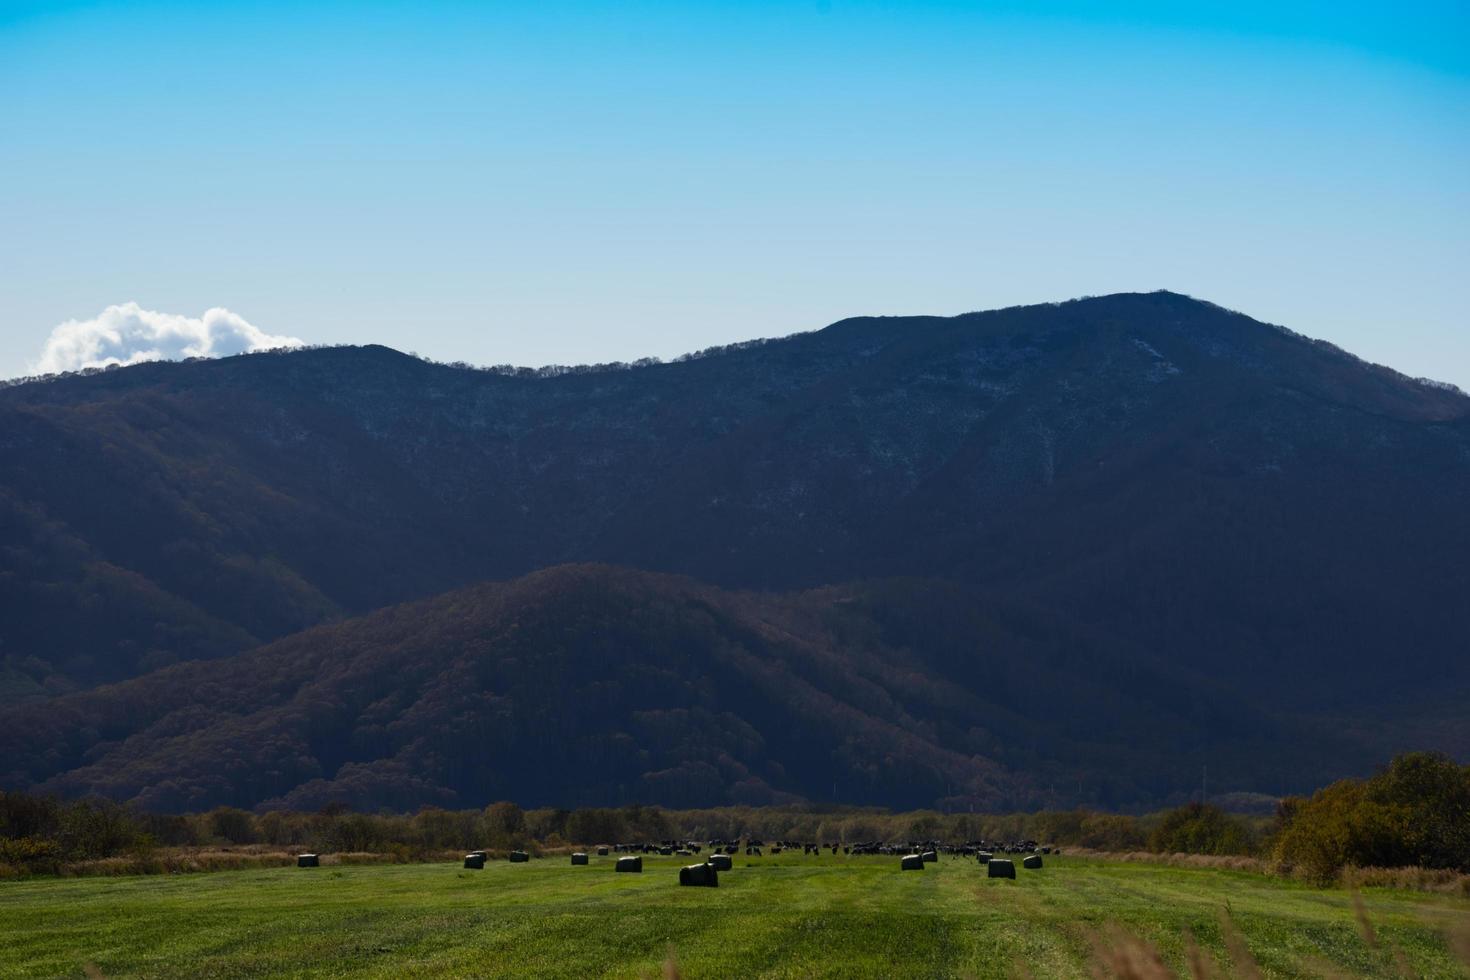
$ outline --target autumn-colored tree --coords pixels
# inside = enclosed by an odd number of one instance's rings
[[[1416,866],[1470,870],[1470,766],[1461,766],[1444,756],[1430,753],[1411,753],[1398,757],[1382,772],[1367,780],[1341,780],[1314,793],[1309,799],[1294,798],[1283,803],[1273,852],[1279,864],[1321,883],[1331,882],[1344,866],[1379,867]]]
[[[1222,855],[1251,853],[1255,847],[1249,827],[1241,820],[1226,813],[1217,807],[1197,802],[1191,803],[1167,812],[1149,836],[1149,849],[1156,852]]]

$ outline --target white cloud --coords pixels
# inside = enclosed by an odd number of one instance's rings
[[[225,356],[253,351],[302,345],[301,339],[267,334],[238,315],[222,308],[212,308],[198,318],[146,310],[132,302],[108,307],[94,319],[66,321],[53,329],[32,369],[36,373],[53,373],[119,364],[125,365],[154,360]]]

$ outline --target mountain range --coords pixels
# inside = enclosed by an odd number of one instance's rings
[[[1470,398],[1451,387],[1408,378],[1325,344],[1185,296],[1161,291],[955,316],[859,318],[784,339],[735,345],[668,362],[527,371],[434,364],[380,347],[326,348],[124,368],[0,389],[0,786],[110,795],[151,807],[480,804],[499,797],[546,804],[836,801],[911,806],[1151,805],[1187,796],[1205,764],[1219,790],[1282,792],[1368,768],[1402,747],[1470,751],[1462,706],[1469,692]]]

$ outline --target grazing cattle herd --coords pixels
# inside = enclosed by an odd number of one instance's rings
[[[1003,842],[979,840],[956,844],[937,841],[817,843],[798,841],[778,841],[768,844],[761,839],[745,838],[734,840],[711,839],[703,844],[692,841],[667,840],[655,843],[626,843],[596,845],[594,852],[599,858],[616,855],[615,872],[642,873],[644,855],[696,856],[708,849],[706,860],[679,868],[679,885],[717,888],[719,873],[733,870],[733,857],[743,849],[747,857],[762,857],[767,849],[773,856],[800,849],[803,855],[897,856],[901,871],[921,871],[944,855],[956,860],[974,858],[990,878],[1016,878],[1016,862],[996,855],[1019,855],[1022,869],[1039,870],[1043,867],[1043,855],[1060,854],[1060,850],[1031,840]],[[464,856],[463,868],[482,871],[490,856],[487,850],[473,850]],[[514,849],[506,855],[511,863],[527,863],[532,859],[528,851]],[[319,867],[317,854],[300,854],[297,867]],[[570,854],[572,866],[589,866],[589,853],[578,851]]]

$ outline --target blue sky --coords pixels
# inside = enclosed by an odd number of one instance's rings
[[[55,326],[125,302],[190,318],[223,306],[264,331],[320,343],[378,342],[448,360],[528,364],[628,359],[810,329],[852,314],[948,313],[1132,289],[1175,288],[1323,338],[1405,371],[1470,385],[1470,3],[1313,3],[803,3],[19,4],[0,2],[0,377],[26,372]]]

